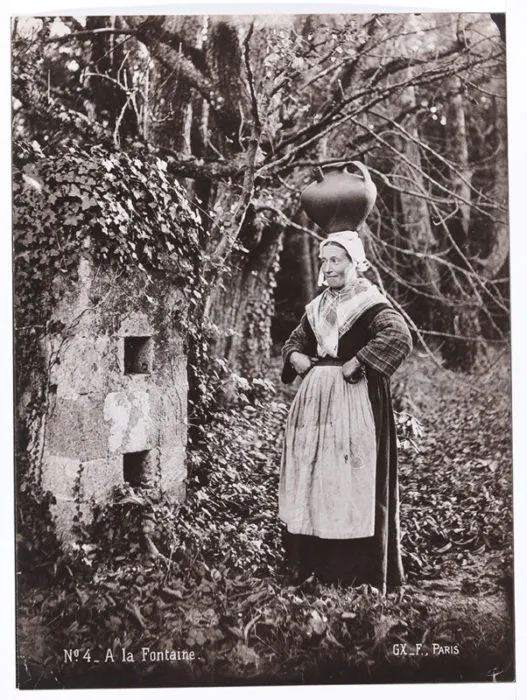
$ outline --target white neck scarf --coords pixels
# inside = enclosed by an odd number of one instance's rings
[[[379,303],[389,303],[384,295],[379,291],[377,287],[364,278],[358,278],[352,282],[350,286],[338,292],[327,288],[318,296],[306,306],[306,314],[317,341],[317,353],[319,357],[331,356],[336,358],[338,354],[339,339],[344,335],[366,310]]]

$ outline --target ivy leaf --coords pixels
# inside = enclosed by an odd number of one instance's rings
[[[207,638],[203,631],[199,629],[194,629],[194,628],[190,630],[186,640],[186,643],[190,646],[196,646],[194,645],[202,646],[207,642]]]
[[[258,654],[254,649],[250,647],[245,644],[238,644],[235,650],[236,655],[238,659],[242,666],[255,665],[257,668],[260,662],[260,658]]]
[[[81,205],[81,209],[84,211],[98,205],[98,201],[85,194],[85,195],[82,196]]]
[[[40,156],[42,156],[44,155],[41,147],[39,143],[35,140],[33,140],[31,144],[32,149],[33,147],[34,152]]]
[[[23,173],[22,177],[27,184],[37,192],[40,194],[42,193],[43,187],[42,183],[34,177],[27,174],[28,173]]]
[[[80,223],[81,219],[81,217],[74,215],[68,215],[64,220],[64,225],[67,226],[76,226]]]

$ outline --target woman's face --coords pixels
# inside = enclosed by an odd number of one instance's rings
[[[348,285],[357,276],[356,267],[342,246],[333,244],[328,244],[323,247],[320,257],[321,265],[325,280],[331,289],[340,289]]]

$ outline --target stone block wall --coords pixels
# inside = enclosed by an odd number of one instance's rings
[[[117,277],[110,272],[95,269],[87,256],[81,259],[76,279],[64,287],[53,318],[60,331],[47,338],[47,354],[49,365],[49,408],[45,421],[42,467],[42,486],[54,494],[56,501],[53,511],[59,534],[67,540],[77,511],[89,519],[90,503],[107,503],[115,486],[126,484],[159,487],[175,500],[181,500],[184,496],[187,425],[187,383],[186,358],[179,323],[184,304],[181,292],[165,280],[147,294],[139,276]]]

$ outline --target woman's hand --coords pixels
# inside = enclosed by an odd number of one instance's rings
[[[301,376],[307,373],[311,368],[313,364],[313,359],[303,353],[296,351],[294,351],[290,356],[289,360],[295,371]]]
[[[352,358],[343,365],[342,368],[344,379],[350,383],[355,383],[359,381],[364,375],[364,368],[360,362],[355,358]]]

